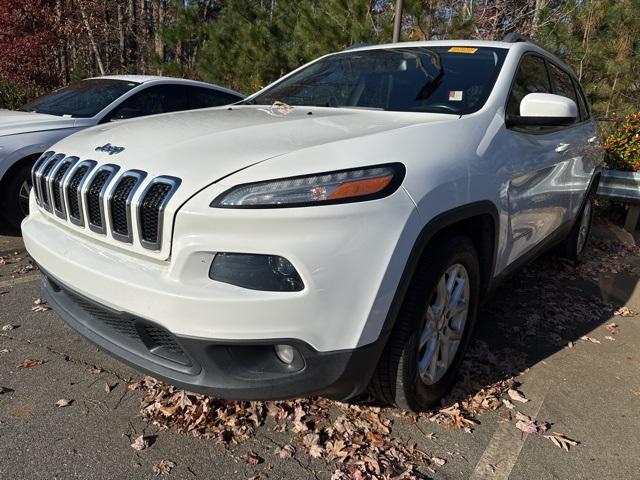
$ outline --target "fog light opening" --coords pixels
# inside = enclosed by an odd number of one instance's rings
[[[276,355],[280,361],[287,365],[291,365],[295,359],[296,355],[296,351],[295,348],[289,345],[281,344],[276,344],[274,348]]]

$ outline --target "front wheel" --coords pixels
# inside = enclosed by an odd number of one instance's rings
[[[460,235],[447,235],[428,248],[414,275],[395,325],[372,381],[372,392],[381,400],[407,410],[422,411],[432,407],[445,395],[452,385],[471,337],[476,318],[480,283],[479,261],[473,244],[467,237]]]
[[[31,164],[26,164],[21,166],[11,174],[11,177],[6,180],[2,187],[0,194],[0,204],[2,207],[2,212],[11,228],[19,229],[21,221],[29,214],[29,197],[32,186],[31,183]]]

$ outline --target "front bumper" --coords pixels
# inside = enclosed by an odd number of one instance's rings
[[[413,202],[402,188],[383,200],[317,208],[232,211],[227,209],[210,209],[203,193],[182,207],[175,220],[171,257],[167,262],[145,257],[106,237],[97,240],[43,213],[33,202],[30,216],[21,224],[26,249],[47,275],[44,291],[52,306],[71,326],[115,356],[141,370],[185,388],[229,398],[287,398],[300,395],[320,394],[334,398],[347,398],[360,392],[369,380],[386,339],[385,322],[410,251],[421,224]],[[217,252],[281,255],[291,261],[304,280],[305,289],[293,293],[250,290],[209,279],[209,268]],[[278,369],[273,346],[282,343],[295,346],[305,362],[302,370]],[[96,320],[115,322],[119,334],[95,324]],[[186,362],[171,356],[171,348],[187,358]],[[155,337],[172,340],[166,345],[155,345]],[[121,332],[133,332],[135,341],[121,337]]]
[[[236,342],[175,336],[157,324],[124,312],[119,312],[99,304],[75,292],[43,271],[43,293],[48,302],[67,324],[110,354],[134,367],[169,383],[188,390],[235,400],[271,400],[292,398],[303,395],[319,395],[338,400],[346,400],[364,391],[386,342],[387,334],[383,335],[375,342],[364,347],[341,351],[319,352],[303,342],[291,339],[273,340],[261,342]],[[302,364],[294,367],[284,364],[276,357],[273,347],[277,343],[293,345],[302,359]]]

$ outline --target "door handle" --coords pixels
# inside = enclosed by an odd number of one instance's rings
[[[568,143],[559,143],[555,149],[555,151],[558,153],[562,153],[566,151],[570,146],[570,144]]]

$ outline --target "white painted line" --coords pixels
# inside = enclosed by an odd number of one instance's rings
[[[514,422],[504,422],[499,425],[469,479],[470,480],[507,480],[520,454],[528,435],[516,428]],[[549,369],[540,364],[530,370],[523,379],[523,390],[529,400],[526,406],[522,408],[523,412],[537,418],[549,387]]]
[[[41,276],[38,274],[15,278],[10,280],[0,281],[0,288],[10,287],[15,285],[27,283],[39,280],[41,279]]]

